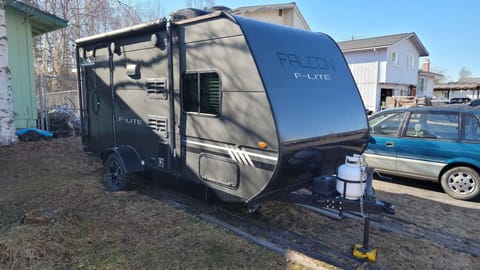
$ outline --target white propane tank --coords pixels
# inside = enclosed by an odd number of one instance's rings
[[[339,193],[344,197],[349,200],[355,200],[359,199],[364,194],[364,190],[366,185],[366,179],[362,176],[364,175],[363,156],[356,154],[352,156],[346,156],[345,163],[338,168],[336,188]]]

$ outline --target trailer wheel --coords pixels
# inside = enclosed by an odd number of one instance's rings
[[[105,163],[106,177],[106,185],[110,191],[121,191],[128,190],[130,185],[130,178],[126,171],[125,167],[120,157],[115,153],[111,153],[108,157]]]
[[[465,200],[470,200],[476,198],[480,193],[480,175],[473,169],[469,167],[458,166],[451,169],[447,171],[442,175],[441,180],[441,185],[443,189],[447,194],[456,199]]]

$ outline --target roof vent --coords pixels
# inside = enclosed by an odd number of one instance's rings
[[[182,20],[189,19],[200,16],[209,14],[211,13],[210,11],[192,8],[187,8],[185,9],[181,9],[173,12],[171,16],[173,21],[176,22]]]
[[[228,7],[224,6],[212,6],[209,10],[213,12],[217,11],[230,12],[232,9]]]

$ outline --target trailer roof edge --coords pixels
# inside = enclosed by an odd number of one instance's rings
[[[200,21],[218,17],[223,17],[223,16],[233,21],[236,21],[232,15],[223,11],[215,11],[208,14],[195,17],[178,21],[175,22],[176,25],[183,25],[192,23]]]
[[[167,19],[163,18],[157,20],[124,28],[123,28],[105,33],[95,35],[82,38],[76,40],[77,46],[87,45],[90,44],[107,41],[116,38],[126,35],[128,35],[145,32],[155,28],[166,27]]]
[[[78,39],[75,41],[78,46],[82,46],[112,40],[112,39],[128,35],[140,33],[149,31],[153,29],[161,27],[165,27],[166,31],[167,18],[163,18],[157,20],[124,28],[123,28],[105,33],[99,34]],[[226,13],[222,11],[216,11],[208,14],[195,17],[174,22],[174,24],[179,25],[184,25],[204,20],[206,20],[218,17],[225,17],[235,22],[236,22],[235,18],[230,14]]]

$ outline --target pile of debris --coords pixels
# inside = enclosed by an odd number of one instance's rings
[[[389,108],[404,107],[409,107],[426,106],[430,106],[432,105],[431,98],[426,97],[404,96],[390,96],[386,98],[385,109]]]
[[[55,137],[68,137],[73,136],[80,135],[80,118],[75,110],[65,105],[62,105],[57,107],[52,108],[48,113],[48,117],[49,129],[53,133]]]
[[[44,139],[49,139],[53,137],[68,137],[80,135],[81,131],[80,117],[76,110],[66,105],[62,105],[51,108],[48,112],[43,114],[39,113],[40,124],[41,128],[26,128],[17,130],[17,135],[21,141],[36,141]]]

